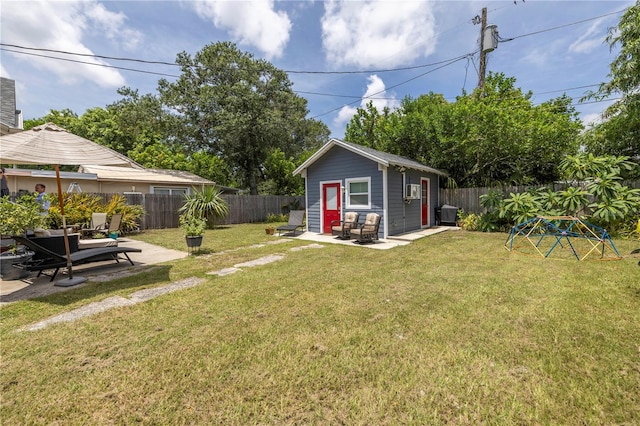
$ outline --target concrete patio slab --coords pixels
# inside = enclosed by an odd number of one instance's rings
[[[120,277],[134,274],[143,266],[154,265],[187,257],[189,253],[176,250],[172,250],[143,242],[126,238],[118,238],[119,246],[139,248],[143,251],[139,253],[128,253],[135,266],[130,265],[127,260],[116,263],[114,261],[96,262],[72,268],[75,276],[82,276],[87,278],[89,282],[99,282],[111,280]],[[54,286],[54,282],[50,282],[50,277],[44,276],[36,277],[37,273],[33,273],[30,277],[20,280],[0,281],[0,305],[6,303],[14,301],[35,298],[86,285],[85,283],[70,287],[64,287]],[[66,277],[66,270],[61,269],[56,280]]]
[[[390,237],[386,239],[381,239],[368,244],[359,244],[352,240],[343,240],[328,234],[319,234],[307,231],[302,234],[295,238],[322,243],[339,244],[381,250],[391,249],[395,247],[404,246],[409,244],[415,240],[446,231],[458,230],[461,228],[444,226],[439,226]]]

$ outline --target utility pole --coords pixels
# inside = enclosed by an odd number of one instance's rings
[[[481,17],[480,42],[480,64],[478,86],[482,91],[484,90],[486,69],[486,53],[484,48],[484,44],[485,32],[487,24],[487,9],[485,6],[482,10]]]

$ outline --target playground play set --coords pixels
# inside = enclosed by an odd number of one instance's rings
[[[504,246],[510,251],[516,251],[528,254],[540,255],[545,258],[549,257],[552,253],[560,251],[565,255],[572,256],[581,261],[591,257],[608,260],[618,260],[622,258],[606,230],[584,221],[577,217],[569,216],[538,216],[512,227],[510,234]]]

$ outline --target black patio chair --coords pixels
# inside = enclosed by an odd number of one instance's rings
[[[283,225],[276,228],[280,237],[282,232],[293,232],[293,236],[296,237],[296,232],[298,228],[302,231],[304,228],[304,223],[305,210],[294,210],[289,213],[289,217],[287,225]]]

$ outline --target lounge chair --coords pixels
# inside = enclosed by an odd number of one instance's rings
[[[378,240],[378,232],[381,219],[380,215],[376,213],[368,213],[363,224],[358,227],[351,230],[350,235],[356,238],[355,242],[360,244],[365,243],[373,243],[373,240]]]
[[[58,248],[54,251],[41,245],[29,238],[16,236],[13,240],[27,247],[35,253],[32,259],[17,265],[20,268],[31,272],[38,271],[38,277],[46,270],[54,270],[50,281],[54,280],[60,268],[67,267],[67,258],[64,248]],[[70,255],[72,266],[100,261],[110,260],[114,260],[119,263],[119,254],[123,254],[130,263],[134,265],[127,253],[138,252],[142,249],[126,247],[103,247],[72,251]]]
[[[332,235],[337,235],[337,238],[346,240],[350,238],[350,231],[358,226],[359,212],[346,212],[345,214],[344,221],[335,220],[331,222]]]
[[[122,219],[122,214],[113,214],[109,222],[110,223],[106,223],[106,213],[92,213],[92,227],[89,229],[82,230],[83,235],[90,237],[98,233],[102,233],[108,235],[111,233],[119,231]],[[103,216],[104,218],[104,222],[101,222]]]
[[[297,229],[300,228],[302,232],[304,228],[303,222],[304,222],[305,210],[293,210],[289,212],[289,217],[287,225],[283,225],[276,228],[280,237],[281,232],[293,232],[293,235],[295,238]]]

